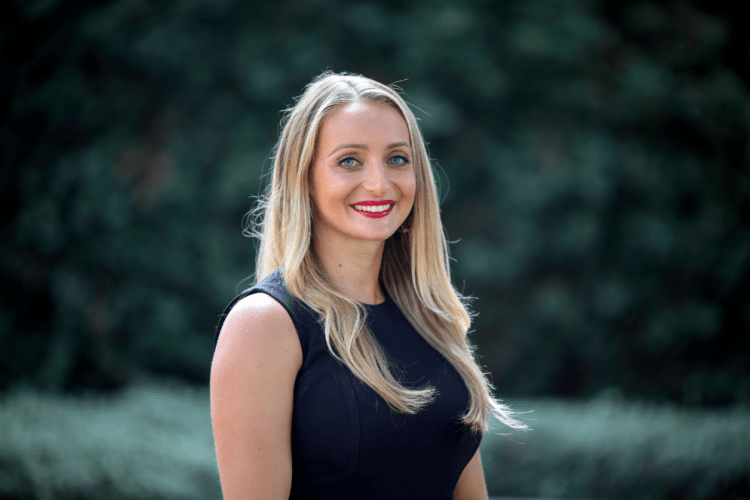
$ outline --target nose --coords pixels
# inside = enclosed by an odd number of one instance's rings
[[[369,168],[367,168],[365,173],[366,177],[363,183],[363,187],[374,196],[377,197],[383,196],[388,193],[390,185],[390,181],[388,174],[387,166],[380,161],[374,161],[369,163]]]

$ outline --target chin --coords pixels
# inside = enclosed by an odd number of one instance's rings
[[[385,241],[391,237],[394,233],[394,232],[390,233],[384,233],[380,235],[373,235],[361,238],[359,239],[363,239],[369,241],[381,241],[379,242]]]
[[[384,241],[388,239],[395,234],[396,230],[391,231],[382,231],[372,232],[374,231],[360,233],[354,237],[363,240],[374,241]]]

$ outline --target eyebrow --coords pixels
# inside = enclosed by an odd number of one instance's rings
[[[369,147],[365,144],[356,144],[353,143],[349,144],[342,144],[336,147],[329,155],[330,157],[336,152],[342,149],[346,149],[350,148],[357,149],[369,150]],[[398,142],[387,145],[387,149],[393,149],[399,147],[406,147],[411,149],[410,143],[405,142]]]

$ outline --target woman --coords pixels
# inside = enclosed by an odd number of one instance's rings
[[[487,381],[473,357],[467,334],[471,318],[449,279],[448,254],[440,220],[436,189],[425,145],[412,112],[394,89],[360,76],[325,73],[313,81],[285,117],[275,156],[272,184],[261,208],[260,246],[256,274],[260,281],[229,304],[217,328],[217,342],[211,374],[211,411],[221,483],[225,499],[320,498],[385,499],[447,498],[487,499],[478,446],[490,414],[511,427],[523,428],[510,411],[492,397]]]

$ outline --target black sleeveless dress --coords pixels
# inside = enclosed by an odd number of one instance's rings
[[[470,431],[458,418],[469,406],[469,394],[463,381],[450,363],[421,337],[390,298],[377,305],[367,305],[370,328],[396,367],[394,371],[405,385],[416,388],[429,384],[439,391],[435,401],[413,416],[393,412],[381,397],[356,377],[329,353],[321,327],[312,311],[289,293],[278,269],[256,285],[244,291],[227,306],[216,329],[216,342],[227,314],[240,299],[253,293],[266,293],[283,305],[291,317],[298,334],[303,354],[303,362],[295,381],[292,424],[293,475],[290,499],[320,499],[385,500],[408,499],[451,500],[459,476],[480,445],[481,434]]]

